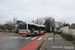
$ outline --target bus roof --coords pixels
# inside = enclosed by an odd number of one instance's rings
[[[19,24],[23,24],[21,23],[26,24],[35,25],[39,27],[47,27],[45,25],[41,25],[33,23],[27,22],[22,22]]]
[[[44,25],[39,25],[42,27],[47,27]]]

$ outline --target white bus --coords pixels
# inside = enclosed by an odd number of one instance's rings
[[[26,36],[33,35],[44,34],[46,32],[45,29],[46,26],[44,25],[40,25],[32,23],[26,22],[21,22],[19,25],[19,35],[28,35]]]

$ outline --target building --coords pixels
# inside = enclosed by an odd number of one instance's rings
[[[73,23],[70,25],[70,29],[75,29],[75,23]]]

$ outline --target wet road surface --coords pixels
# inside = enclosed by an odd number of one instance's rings
[[[5,35],[0,35],[0,50],[19,50],[31,42],[35,40],[43,40],[45,38],[41,38],[39,37],[43,35],[33,36],[28,36],[30,37],[24,36],[26,37],[19,36],[15,36],[15,34],[3,34]]]

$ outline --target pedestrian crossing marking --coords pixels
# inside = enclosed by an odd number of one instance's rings
[[[29,38],[25,38],[28,39],[32,37],[27,37]]]
[[[48,38],[48,40],[52,40],[54,38]]]
[[[21,36],[20,39],[23,39]]]
[[[53,40],[53,38],[48,38],[48,40]],[[54,38],[57,39],[62,39],[60,38]]]
[[[41,40],[42,39],[42,37],[10,37],[11,39],[26,39],[27,40],[27,39],[30,39],[30,40],[35,40],[36,38],[37,40]],[[38,39],[37,38],[38,38]]]
[[[18,39],[20,37],[14,37],[14,39]]]
[[[43,38],[41,37],[36,40],[41,40]]]
[[[9,37],[12,38],[16,38],[14,37]]]
[[[38,37],[35,37],[30,40],[33,40],[37,38]]]

